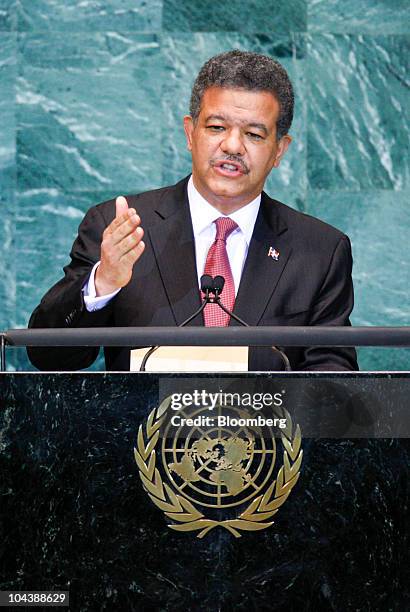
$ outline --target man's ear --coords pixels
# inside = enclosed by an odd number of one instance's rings
[[[187,149],[192,152],[192,136],[194,128],[194,123],[192,118],[190,115],[186,115],[183,119],[184,129],[186,137],[187,145]]]
[[[277,168],[280,164],[282,158],[286,152],[292,140],[292,138],[288,135],[284,135],[279,141],[276,154],[274,164],[273,162],[273,167]]]

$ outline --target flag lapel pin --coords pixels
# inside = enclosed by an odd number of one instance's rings
[[[268,251],[268,256],[277,261],[279,260],[280,252],[275,249],[271,246]]]

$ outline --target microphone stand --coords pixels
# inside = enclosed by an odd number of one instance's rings
[[[219,290],[215,294],[215,298],[211,298],[210,302],[218,304],[221,309],[242,325],[248,327],[249,325],[244,321],[232,312],[227,309],[222,303],[219,296]],[[273,345],[271,347],[274,352],[278,353],[282,360],[285,366],[285,371],[291,371],[291,367],[290,362],[287,356],[284,351],[277,347]]]
[[[206,287],[204,300],[199,309],[198,309],[189,317],[182,323],[177,327],[182,327],[186,325],[197,316],[202,313],[207,304],[212,302],[214,300],[210,296],[210,289]],[[147,362],[150,357],[160,346],[160,345],[156,346],[152,346],[147,352],[144,356],[143,360],[142,360],[139,372],[144,372],[146,371],[145,367]]]

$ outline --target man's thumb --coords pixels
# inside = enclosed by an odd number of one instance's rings
[[[116,218],[117,218],[123,215],[127,212],[128,208],[128,204],[126,198],[122,196],[120,196],[116,198]]]

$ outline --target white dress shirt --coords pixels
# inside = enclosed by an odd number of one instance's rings
[[[209,249],[215,240],[216,232],[215,220],[223,215],[214,207],[205,200],[195,187],[191,176],[188,182],[188,197],[195,244],[196,266],[198,278],[198,287],[205,267],[206,260]],[[237,223],[238,227],[227,238],[227,252],[234,281],[236,295],[238,290],[252,235],[262,196],[258,195],[253,201],[231,214],[226,215]],[[100,262],[97,262],[93,268],[89,278],[83,288],[85,305],[88,311],[95,311],[102,308],[117,294],[120,289],[106,296],[96,296],[95,283],[95,272]]]

